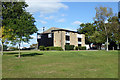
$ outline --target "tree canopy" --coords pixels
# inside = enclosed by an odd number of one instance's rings
[[[12,36],[8,38],[8,40],[15,44],[15,43],[19,43],[20,44],[22,42],[29,42],[30,39],[32,39],[31,35],[37,32],[37,29],[35,25],[35,18],[28,12],[27,12],[25,8],[29,6],[24,2],[2,2],[2,27],[5,26],[4,28],[5,30],[3,33],[11,35]]]

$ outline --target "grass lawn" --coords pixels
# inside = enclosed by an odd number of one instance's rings
[[[16,52],[5,52],[2,58],[2,77],[5,78],[118,78],[118,51],[108,51],[110,52],[102,51],[30,51],[26,52],[22,52],[22,56],[19,60],[16,56],[19,54]]]

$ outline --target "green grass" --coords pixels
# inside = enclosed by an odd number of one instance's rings
[[[102,51],[31,51],[27,52],[22,52],[22,56],[20,59],[16,57],[19,54],[15,52],[5,52],[3,56],[2,65],[3,70],[2,77],[5,78],[118,78],[118,51],[108,51],[110,52]]]

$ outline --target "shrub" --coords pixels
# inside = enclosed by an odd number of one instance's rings
[[[49,47],[45,47],[45,50],[49,50]]]
[[[86,49],[85,45],[84,47],[79,46],[78,49],[81,50],[86,50]]]
[[[13,49],[13,51],[16,50],[20,50],[16,47],[11,47],[8,49],[12,51]]]
[[[45,50],[56,50],[61,51],[64,50],[60,47],[45,47]]]
[[[80,46],[77,47],[79,48],[77,49],[82,50],[82,47]]]
[[[77,47],[76,45],[75,50],[78,50],[78,46]]]
[[[86,50],[86,47],[85,46],[80,48],[82,48],[82,50]]]
[[[45,47],[43,46],[39,46],[40,51],[41,50],[45,50]]]
[[[74,45],[65,45],[65,50],[74,50]]]

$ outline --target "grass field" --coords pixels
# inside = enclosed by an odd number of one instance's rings
[[[2,59],[2,77],[5,78],[118,78],[118,51],[108,51],[110,52],[102,51],[30,51],[28,52],[22,52],[22,56],[19,60],[19,58],[17,58],[18,53],[16,52],[5,52]]]

